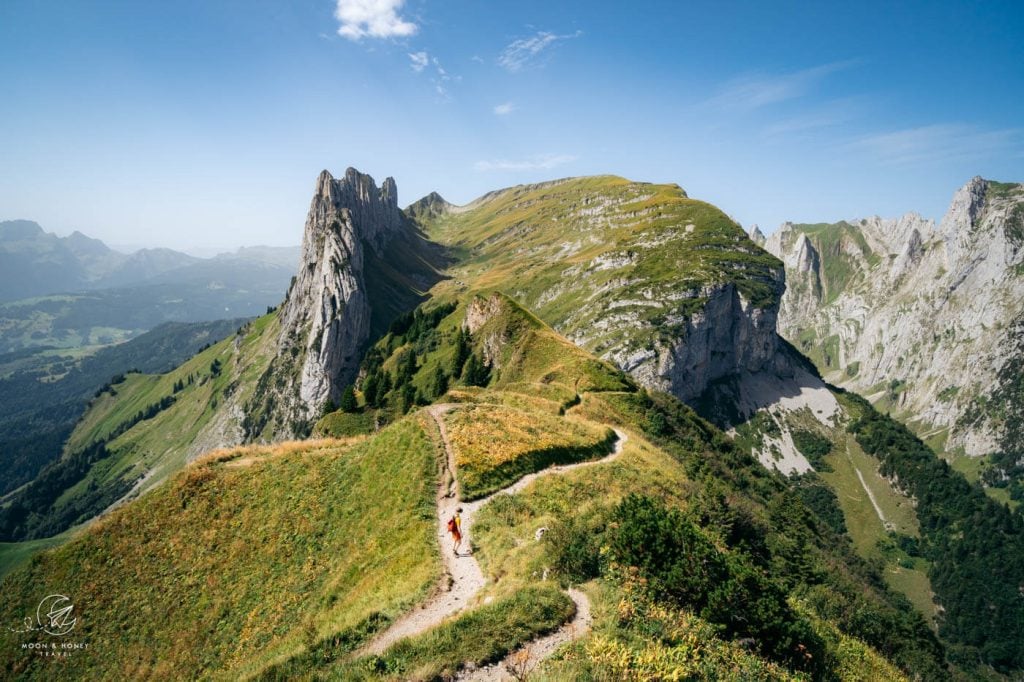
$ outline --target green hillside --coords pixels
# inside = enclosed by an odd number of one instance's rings
[[[2,517],[6,537],[17,540],[31,540],[50,536],[89,520],[128,493],[136,494],[149,490],[183,467],[188,460],[211,446],[204,446],[203,434],[218,427],[226,403],[244,401],[255,390],[257,378],[268,362],[277,316],[272,313],[239,327],[237,333],[205,349],[165,374],[129,374],[100,391],[66,442],[61,460],[50,465],[32,482],[7,501]]]
[[[468,662],[491,665],[538,636],[561,632],[582,608],[561,589],[578,586],[592,604],[593,630],[543,667],[553,679],[720,678],[900,679],[901,674],[928,680],[1018,667],[1020,653],[1014,585],[1024,572],[1012,554],[1022,541],[1018,516],[983,505],[969,486],[922,446],[852,395],[837,393],[842,408],[831,421],[807,410],[760,412],[728,435],[672,397],[643,389],[600,355],[672,346],[685,334],[687,319],[724,290],[731,311],[778,305],[780,263],[757,248],[718,208],[687,198],[680,188],[598,176],[503,190],[458,209],[435,202],[416,212],[425,236],[412,232],[382,256],[367,252],[369,297],[390,303],[374,307],[370,339],[355,380],[308,431],[346,444],[306,442],[272,447],[259,456],[269,462],[299,460],[316,470],[323,448],[367,448],[397,467],[412,454],[385,436],[418,423],[436,458],[422,480],[432,501],[439,470],[452,470],[462,501],[483,503],[470,538],[486,583],[463,610],[373,656],[363,651],[432,592],[446,559],[433,540],[434,512],[387,517],[400,534],[425,527],[431,576],[401,584],[377,612],[354,604],[301,635],[280,624],[272,647],[241,666],[214,637],[195,645],[199,662],[180,662],[181,677],[214,670],[221,676],[256,675],[269,679],[442,679]],[[188,466],[189,460],[221,442],[270,441],[287,431],[280,390],[297,370],[298,352],[279,351],[280,323],[276,312],[255,321],[164,375],[131,374],[98,396],[68,442],[61,475],[33,489],[35,514],[24,513],[22,535],[34,544],[0,549],[22,560],[45,543],[35,540],[86,520],[129,491],[150,493],[108,515],[135,523],[151,500],[217,462]],[[817,471],[788,479],[764,468],[750,453],[782,432]],[[218,519],[279,504],[278,495],[237,499],[214,486],[207,511]],[[9,585],[23,585],[25,572],[58,570],[52,562],[94,537],[91,530],[11,575]],[[374,515],[312,516],[310,522],[357,537]],[[127,584],[160,584],[164,568],[136,562],[137,571],[114,573]],[[284,498],[306,510],[340,491],[297,487]],[[342,478],[389,474],[369,455],[346,469]],[[227,634],[237,637],[246,627],[230,603],[218,613]],[[254,485],[277,491],[280,470],[253,467]],[[512,495],[490,496],[534,473],[540,477]],[[807,359],[785,344],[782,359],[814,371]],[[721,394],[717,408],[734,415],[741,396]],[[386,581],[386,568],[361,567],[370,583]],[[186,521],[164,508],[167,535]],[[980,513],[999,529],[975,538]],[[204,574],[228,557],[217,543]],[[1001,567],[992,595],[985,592],[991,564]],[[179,665],[180,651],[165,643],[159,654]],[[124,631],[147,632],[145,625],[126,616]],[[300,595],[303,612],[320,613],[321,606]],[[85,562],[107,567],[102,547]],[[950,494],[968,501],[960,506],[943,502]],[[317,569],[329,573],[336,565],[328,558]],[[98,676],[117,676],[100,665]]]
[[[640,183],[613,176],[598,176],[516,187],[492,193],[460,209],[423,217],[425,230],[432,239],[448,246],[458,260],[449,270],[452,279],[436,288],[434,293],[503,290],[557,330],[590,351],[601,354],[606,350],[646,348],[659,337],[677,337],[682,318],[704,308],[708,286],[731,285],[755,307],[776,306],[782,293],[776,276],[783,264],[751,242],[738,224],[713,205],[689,198],[679,186]],[[635,319],[635,324],[600,324],[604,319]]]
[[[408,607],[434,583],[437,568],[430,521],[436,449],[422,418],[409,417],[370,440],[312,442],[223,451],[207,456],[154,492],[114,512],[64,547],[44,554],[6,580],[1,613],[6,622],[19,622],[40,589],[72,594],[82,619],[73,636],[91,643],[90,655],[73,656],[59,663],[64,674],[80,679],[191,678],[202,673],[228,679],[255,672],[270,662],[291,656],[326,633],[369,631],[387,621],[385,615]],[[2,671],[29,679],[52,679],[53,666],[16,650],[17,638],[5,628]]]
[[[221,451],[194,463],[151,493],[118,509],[67,545],[44,553],[4,579],[0,618],[16,623],[38,603],[40,589],[72,594],[80,621],[76,633],[91,649],[54,662],[20,652],[17,633],[0,632],[0,670],[29,679],[49,679],[55,673],[98,680],[140,676],[291,679],[442,679],[467,662],[490,663],[570,618],[574,610],[560,587],[579,584],[592,603],[593,630],[536,671],[552,679],[678,676],[700,679],[904,679],[895,666],[929,680],[945,678],[941,649],[925,624],[829,526],[788,490],[786,482],[734,448],[726,436],[672,397],[644,392],[609,365],[581,353],[507,298],[491,305],[492,318],[467,339],[460,329],[472,300],[425,311],[402,332],[386,335],[366,362],[391,383],[378,406],[357,405],[349,416],[374,411],[392,424],[367,436]],[[471,533],[474,553],[488,580],[466,611],[376,656],[352,655],[371,637],[424,598],[440,576],[433,509],[443,443],[431,417],[416,404],[420,402],[458,402],[451,417],[502,424],[533,412],[540,439],[617,428],[630,436],[618,458],[557,476],[541,477],[520,493],[495,497],[482,508]],[[485,377],[449,372],[449,386],[439,395],[422,395],[436,367],[451,366],[467,345],[463,369],[487,353],[504,360]],[[496,346],[487,329],[504,329]]]
[[[198,351],[201,347],[231,334],[247,320],[235,319],[204,323],[166,323],[127,342],[110,346],[72,349],[44,348],[22,350],[0,355],[0,496],[33,479],[44,466],[59,457],[64,443],[95,393],[115,375],[137,369],[147,372],[169,371]]]

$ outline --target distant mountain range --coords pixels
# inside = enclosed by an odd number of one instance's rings
[[[46,231],[37,223],[27,220],[0,221],[0,302],[53,294],[126,287],[159,281],[189,281],[207,276],[210,268],[258,263],[287,269],[290,274],[298,260],[299,247],[244,247],[233,253],[225,253],[211,259],[203,259],[166,248],[141,249],[129,255],[113,250],[100,240],[89,237],[77,231],[64,238]]]
[[[143,249],[127,255],[111,249],[101,241],[76,232],[64,238],[46,232],[35,222],[20,220],[0,222],[0,353],[45,346],[68,348],[106,345],[126,340],[168,321],[195,322],[258,315],[279,302],[295,270],[299,255],[298,247],[248,247],[204,259],[168,249]]]

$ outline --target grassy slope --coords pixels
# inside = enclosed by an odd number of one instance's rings
[[[82,480],[65,490],[51,508],[57,511],[84,498],[91,488],[139,485],[134,494],[150,490],[184,467],[189,457],[198,454],[191,445],[216,414],[218,404],[233,395],[244,399],[255,387],[258,376],[269,360],[269,350],[276,335],[276,314],[270,314],[245,325],[241,335],[233,335],[200,352],[170,372],[157,375],[131,374],[113,388],[116,394],[104,393],[96,399],[76,427],[65,447],[65,456],[101,439],[106,440],[117,427],[163,398],[173,395],[175,403],[152,418],[139,422],[108,443],[111,456],[96,463]],[[10,543],[0,549],[0,554],[24,558],[36,548],[61,543],[72,536],[63,532],[50,543]],[[215,359],[223,365],[216,377],[210,370]],[[178,394],[172,390],[178,380],[186,385]],[[194,377],[193,384],[187,384],[189,374]],[[81,517],[78,524],[89,520]]]
[[[476,256],[453,273],[460,278],[467,269],[486,262],[487,273],[474,286],[538,284],[526,298],[537,298],[561,276],[565,264],[586,265],[595,256],[624,253],[643,256],[630,271],[637,281],[626,290],[605,292],[578,324],[589,325],[611,297],[645,297],[651,289],[657,294],[678,291],[680,276],[696,288],[709,281],[736,280],[748,299],[768,301],[774,295],[764,283],[766,269],[778,263],[746,242],[745,234],[721,212],[707,204],[687,198],[677,186],[631,183],[623,179],[603,176],[556,184],[548,188],[517,188],[503,192],[474,211],[460,214],[455,222],[438,222],[430,227],[451,236],[458,252],[474,251]],[[145,491],[182,467],[190,453],[188,445],[218,414],[218,407],[236,387],[243,395],[234,401],[243,405],[269,361],[270,340],[275,337],[277,317],[271,314],[253,323],[243,337],[223,341],[163,376],[133,376],[116,387],[117,397],[106,394],[97,400],[70,437],[67,448],[70,453],[102,437],[149,406],[173,394],[173,383],[193,375],[197,381],[175,396],[178,402],[152,419],[140,422],[109,444],[113,455],[96,465],[85,478],[63,494],[56,504],[59,509],[74,503],[92,486],[130,486],[138,482]],[[380,273],[368,282],[371,295],[389,305],[376,306],[393,314],[422,296],[413,280],[428,285],[437,282],[437,272],[448,256],[439,247],[426,245],[419,234],[397,241],[371,271]],[[580,252],[565,260],[558,255],[566,218],[579,230]],[[600,287],[615,282],[623,274],[615,269],[598,269],[587,278],[590,286]],[[541,309],[557,317],[580,307],[570,294]],[[643,315],[655,326],[667,324],[665,311],[641,306]],[[594,224],[580,212],[601,203],[607,221]],[[414,383],[426,394],[430,373],[421,372]],[[442,299],[458,286],[450,282],[434,287]],[[214,359],[225,365],[221,375],[213,377],[209,369]],[[386,321],[378,314],[373,321],[376,332],[382,332]],[[542,347],[522,348],[528,361]],[[533,249],[538,257],[522,259],[523,248]],[[537,220],[524,238],[524,222]],[[364,430],[366,424],[341,432]],[[653,237],[663,244],[646,244]],[[400,263],[400,270],[388,264]]]
[[[472,403],[449,415],[449,434],[463,422],[480,432],[499,430],[503,438],[515,436],[524,417],[531,414],[537,428],[565,430],[561,412],[578,423],[625,428],[631,435],[623,454],[612,463],[562,476],[542,477],[516,497],[500,496],[482,509],[474,526],[473,549],[489,579],[481,601],[499,603],[544,584],[551,567],[550,546],[536,540],[539,529],[554,527],[568,518],[585,519],[631,493],[648,493],[684,509],[703,486],[689,477],[682,462],[645,438],[642,430],[650,411],[636,406],[637,388],[621,374],[570,345],[532,315],[506,297],[495,314],[474,336],[478,344],[489,335],[506,340],[499,353],[500,365],[486,389],[452,386],[440,400]],[[601,580],[586,588],[598,605],[596,631],[603,638],[589,650],[577,651],[575,662],[550,662],[540,679],[567,679],[595,673],[617,678],[620,672],[603,656],[609,646],[645,661],[649,634],[637,639],[637,633],[621,626],[612,606],[622,595],[620,586]],[[719,641],[705,622],[688,635],[690,651],[702,659],[704,674],[719,677],[727,673],[777,680],[784,671],[726,641]],[[419,668],[397,662],[393,652],[378,660],[341,664],[315,673],[316,678],[403,678]],[[454,327],[466,315],[462,305],[440,323],[430,343],[415,342],[430,350],[418,357],[419,376],[430,376],[433,366],[444,365],[450,355]],[[690,421],[687,432],[676,435],[678,445],[699,459],[716,460],[715,430],[679,405]],[[891,679],[900,679],[890,664],[855,639],[833,634],[834,667],[857,668],[851,651],[869,659]],[[400,338],[383,338],[378,347],[392,350],[383,365],[392,368],[397,358],[411,347]],[[433,674],[452,671],[441,656],[426,668]],[[463,461],[458,475],[464,487],[472,461]],[[361,415],[349,414],[335,422],[356,423]],[[467,627],[467,616],[452,621],[452,628]],[[700,620],[684,614],[676,617],[695,623]],[[286,670],[291,674],[304,670],[296,665]],[[766,476],[757,464],[752,467],[761,476]],[[341,416],[330,415],[322,426]],[[541,440],[555,434],[539,434]],[[550,577],[562,579],[556,570]]]
[[[833,471],[820,473],[822,477],[835,491],[855,548],[862,557],[883,564],[883,574],[889,586],[906,595],[914,605],[930,622],[934,622],[937,611],[927,573],[928,565],[925,560],[912,558],[897,549],[887,529],[879,518],[856,473],[858,469],[894,532],[916,538],[921,534],[912,501],[892,488],[891,484],[878,473],[878,461],[863,451],[852,436],[846,433],[837,436],[836,448],[826,459]]]
[[[290,657],[317,640],[348,632],[354,642],[418,600],[435,580],[439,563],[433,539],[434,480],[438,450],[425,419],[411,416],[368,440],[307,442],[220,452],[193,465],[168,484],[118,510],[66,546],[40,555],[31,565],[7,577],[0,614],[4,622],[15,622],[34,609],[40,589],[72,594],[80,620],[75,635],[91,643],[91,652],[60,661],[62,672],[79,678],[194,677],[201,673],[233,680]],[[17,650],[18,635],[0,631],[0,669],[31,679],[53,679],[53,664]]]
[[[608,249],[594,244],[615,244],[617,255],[635,248],[645,251],[638,272],[650,285],[678,287],[678,279],[692,276],[694,284],[733,279],[748,298],[770,297],[759,276],[778,263],[755,250],[745,251],[746,239],[733,223],[714,208],[688,199],[675,187],[638,185],[616,178],[590,178],[552,186],[509,190],[474,210],[432,226],[467,257],[455,271],[455,279],[434,288],[439,300],[453,300],[469,280],[474,290],[510,286],[515,294],[539,301],[562,276],[564,264],[586,265]],[[491,326],[509,332],[498,371],[487,390],[464,391],[475,402],[510,404],[550,416],[553,407],[568,408],[578,391],[584,394],[582,407],[574,410],[602,425],[615,424],[637,433],[644,428],[645,414],[627,408],[636,392],[631,381],[551,332],[539,319],[518,308]],[[617,471],[617,479],[590,487],[591,497],[605,495],[611,500],[629,491],[654,494],[682,507],[681,491],[698,492],[701,485],[689,481],[682,461],[638,437],[630,447],[643,450],[656,467],[633,464]],[[510,599],[539,579],[545,559],[512,522],[521,546],[507,555],[507,572],[497,573],[492,593],[498,600]],[[427,395],[433,369],[451,360],[451,336],[465,311],[462,306],[439,327],[440,343],[421,356],[413,383]],[[582,192],[619,201],[611,225],[599,226],[572,218],[570,213],[586,206]],[[598,297],[590,312],[604,308],[608,296],[645,295],[641,286],[631,289],[616,278],[622,273],[600,269],[588,274],[588,285],[622,285]],[[712,444],[722,437],[705,424],[684,441],[693,454],[714,463],[721,456]],[[579,310],[581,301],[570,292],[540,303],[545,320]],[[329,661],[352,646],[359,635],[334,633],[328,640]],[[544,248],[559,244],[564,234],[579,238],[580,250],[563,258]],[[565,479],[542,479],[534,486],[563,485],[557,494],[573,499],[570,487],[585,475],[581,471]],[[140,403],[159,392],[159,383],[141,381],[129,391]],[[470,243],[450,233],[459,221],[477,241]],[[532,206],[539,212],[523,222],[509,216]],[[399,347],[395,338],[386,338],[390,368]],[[641,244],[653,234],[668,241],[653,247]],[[300,661],[302,645],[296,644],[288,661]],[[593,391],[619,391],[623,401],[608,392],[601,402]],[[560,505],[557,510],[573,515],[581,506]],[[317,635],[305,639],[318,652]],[[165,486],[131,507],[163,493]],[[163,430],[147,428],[147,439]],[[695,225],[692,232],[680,231],[687,223]],[[469,614],[456,622],[472,622]],[[84,428],[101,428],[98,421]],[[649,321],[661,324],[656,313]],[[616,465],[631,460],[625,455]],[[213,361],[205,356],[199,365]],[[494,550],[493,561],[502,561]],[[583,325],[594,319],[582,317]]]
[[[243,390],[251,390],[265,363],[269,361],[267,341],[275,336],[277,329],[277,314],[268,314],[246,326],[241,336],[232,336],[199,353],[172,371],[159,375],[130,375],[124,384],[116,385],[117,395],[105,394],[98,399],[76,428],[68,442],[67,451],[74,451],[95,440],[106,438],[115,427],[149,404],[172,394],[175,381],[186,381],[191,373],[196,381],[176,395],[181,405],[177,404],[141,427],[130,430],[111,443],[116,447],[126,447],[130,444],[141,445],[140,438],[148,438],[153,445],[173,439],[188,443],[212,415],[213,401],[222,395],[229,385],[235,384]],[[210,368],[215,359],[224,366],[218,376],[213,375]]]
[[[658,335],[674,335],[684,316],[703,308],[702,288],[713,283],[734,282],[744,296],[758,306],[774,303],[779,295],[770,274],[782,264],[749,241],[742,229],[713,205],[688,198],[678,186],[635,183],[615,176],[598,176],[508,189],[488,196],[462,210],[430,220],[425,227],[431,238],[450,246],[460,259],[450,272],[454,278],[436,291],[504,291],[568,337],[580,340],[585,349],[599,353],[610,347],[646,348]],[[596,321],[636,315],[637,324],[612,324],[602,330]]]
[[[119,400],[111,401],[108,411],[99,406],[81,422],[69,441],[69,447],[107,436],[111,428],[148,404],[172,394],[178,399],[175,404],[152,419],[139,423],[110,443],[116,454],[107,472],[116,475],[120,469],[135,477],[148,470],[155,471],[145,487],[150,488],[184,466],[190,445],[214,416],[219,402],[236,391],[243,397],[252,391],[259,373],[269,360],[268,340],[272,340],[276,329],[276,315],[267,315],[251,324],[241,336],[230,337],[200,353],[174,370],[163,375],[130,377],[127,391],[119,390]],[[177,394],[172,393],[175,381],[186,381],[190,373],[196,381]],[[223,365],[218,375],[211,373],[211,365],[216,360]],[[103,472],[95,472],[102,480]]]
[[[896,545],[897,534],[919,539],[920,531],[913,501],[895,489],[890,482],[879,474],[879,460],[864,452],[851,434],[847,433],[845,419],[831,428],[826,428],[811,414],[793,411],[785,416],[786,426],[791,430],[809,431],[822,436],[832,443],[831,452],[824,456],[824,465],[817,474],[834,492],[853,546],[859,556],[875,565],[891,588],[905,595],[930,623],[934,623],[937,611],[927,573],[929,565],[925,560],[909,556]],[[763,420],[752,419],[740,427],[741,441],[748,449],[752,442],[760,443]],[[867,484],[886,520],[883,524],[863,486]],[[862,485],[858,470],[865,481]]]
[[[69,540],[78,529],[73,528],[56,536],[35,540],[20,542],[0,542],[0,579],[27,562],[36,554],[45,549],[61,545]]]
[[[476,499],[510,485],[527,473],[544,469],[553,464],[564,464],[603,456],[611,451],[615,436],[611,429],[547,414],[543,411],[490,405],[471,405],[449,412],[445,418],[449,438],[453,448],[459,473],[461,499]]]
[[[475,528],[474,549],[492,583],[488,593],[497,597],[515,591],[551,568],[550,546],[536,540],[538,530],[556,527],[567,519],[590,520],[631,493],[643,492],[686,510],[700,493],[703,485],[689,478],[679,460],[650,442],[637,427],[638,420],[625,393],[587,394],[573,413],[628,428],[630,438],[621,456],[611,464],[562,476],[541,478],[515,497],[499,498],[480,512]],[[646,676],[673,679],[672,674],[699,679],[786,679],[790,672],[751,654],[734,643],[719,639],[708,624],[695,616],[647,604],[645,613],[637,613],[628,587],[600,580],[584,585],[595,606],[594,634],[571,648],[563,659],[548,661],[538,673],[538,679],[642,679]],[[849,656],[854,648],[884,674],[874,679],[903,679],[900,673],[874,651],[852,638],[845,637],[841,647],[836,633],[832,665],[838,679],[859,679]],[[703,456],[714,457],[711,444],[705,441],[699,448]],[[555,571],[552,578],[565,580]]]

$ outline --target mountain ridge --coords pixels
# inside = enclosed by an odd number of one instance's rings
[[[1011,352],[1014,322],[1024,314],[1024,238],[1024,186],[974,177],[954,194],[948,211],[937,224],[912,213],[890,220],[876,218],[819,226],[785,224],[767,239],[766,248],[785,260],[790,283],[780,311],[780,331],[805,351],[814,349],[812,356],[829,379],[864,393],[917,424],[921,433],[941,436],[940,448],[975,457],[1014,447],[1005,436],[1007,419],[1002,407],[988,404],[988,398],[1007,382],[999,378],[1000,370],[1015,357]]]

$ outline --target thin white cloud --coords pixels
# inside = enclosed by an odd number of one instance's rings
[[[417,73],[427,72],[428,80],[433,84],[436,94],[445,99],[449,98],[448,84],[461,81],[461,76],[450,74],[442,65],[439,59],[425,51],[413,52],[408,54],[411,69]]]
[[[449,98],[448,85],[449,81],[457,81],[461,80],[461,76],[453,76],[446,71],[442,66],[437,57],[431,57],[431,63],[434,69],[434,75],[430,78],[435,87],[435,90],[439,96],[445,99]]]
[[[964,124],[934,124],[865,136],[851,143],[849,147],[853,150],[867,153],[883,164],[900,166],[951,160],[979,159],[994,155],[1004,156],[1015,153],[1020,156],[1024,142],[1024,129],[1004,129],[992,130]]]
[[[418,73],[422,72],[427,66],[429,62],[429,57],[428,53],[424,51],[413,53],[408,53],[408,57],[410,58],[411,68]]]
[[[703,106],[728,111],[749,111],[803,97],[815,86],[831,74],[853,66],[857,61],[845,61],[826,64],[790,73],[759,73],[742,76],[728,81],[710,98],[704,101]]]
[[[498,58],[498,63],[507,70],[511,72],[517,72],[540,55],[546,50],[560,41],[576,38],[582,35],[582,31],[578,31],[573,34],[560,35],[546,31],[541,31],[530,37],[515,40],[506,47]]]
[[[861,116],[868,107],[865,99],[857,97],[848,97],[825,102],[821,105],[808,108],[802,107],[799,113],[775,121],[765,126],[762,133],[766,139],[789,138],[796,135],[806,135],[845,124]]]
[[[558,154],[544,154],[521,160],[509,160],[505,159],[477,161],[474,165],[475,170],[483,172],[494,171],[512,171],[516,172],[540,170],[548,170],[574,161],[578,158],[574,155]]]
[[[496,105],[493,109],[493,113],[499,116],[504,116],[510,114],[515,108],[513,102],[506,102],[501,104]]]
[[[335,16],[340,23],[338,34],[348,39],[357,41],[365,37],[378,38],[404,37],[414,35],[419,28],[416,24],[404,19],[399,13],[405,0],[337,0]]]

